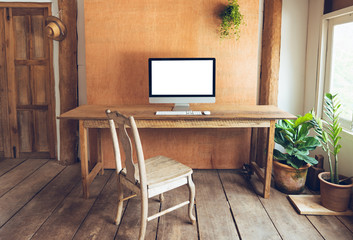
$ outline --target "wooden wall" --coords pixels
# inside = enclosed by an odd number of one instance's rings
[[[239,40],[223,40],[219,38],[218,28],[221,21],[218,16],[227,2],[226,0],[181,0],[177,1],[165,0],[133,0],[127,1],[105,0],[85,1],[86,64],[87,84],[87,104],[148,104],[148,57],[213,57],[217,58],[216,91],[216,104],[228,103],[251,104],[256,104],[257,81],[258,45],[258,28],[259,4],[258,0],[251,1],[239,0],[241,11],[244,16],[245,24],[241,28],[241,36]],[[248,162],[250,147],[250,129],[219,129],[207,130],[193,129],[189,130],[181,129],[142,129],[141,136],[146,158],[156,154],[165,154],[185,163],[194,168],[240,168],[244,162]],[[109,131],[104,131],[103,136],[103,150],[106,167],[114,167]]]

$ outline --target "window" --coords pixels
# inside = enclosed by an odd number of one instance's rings
[[[326,24],[324,26],[327,36],[326,45],[323,49],[326,53],[326,58],[323,77],[324,83],[322,96],[327,92],[334,94],[338,93],[338,96],[342,105],[341,108],[341,123],[342,127],[348,130],[352,130],[353,108],[353,34],[353,12],[335,17],[326,20]]]

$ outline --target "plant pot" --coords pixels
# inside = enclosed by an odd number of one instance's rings
[[[330,179],[330,173],[328,172],[324,172],[319,174],[320,184],[321,202],[324,207],[333,211],[342,212],[347,210],[348,208],[351,196],[353,184],[351,179],[347,180],[349,182],[345,185],[341,184],[335,184],[328,181],[326,181]],[[340,179],[346,178],[343,176],[339,176]]]
[[[304,190],[305,186],[306,179],[308,168],[311,166],[308,164],[298,169],[296,169],[290,166],[281,163],[277,161],[273,161],[273,171],[274,177],[275,187],[282,192],[289,194],[298,194],[300,193]]]

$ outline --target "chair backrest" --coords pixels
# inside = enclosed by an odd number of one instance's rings
[[[122,165],[118,137],[120,138],[120,142],[124,151],[125,155],[126,176],[128,180],[134,183],[137,181],[135,174],[136,171],[133,159],[133,148],[136,151],[140,182],[141,186],[146,186],[146,172],[143,152],[141,143],[137,127],[134,119],[132,116],[126,117],[116,111],[112,112],[108,109],[106,113],[108,117],[113,141],[113,145],[116,164],[116,169],[118,174],[122,169]],[[131,128],[133,140],[134,140],[134,146],[132,145],[131,140],[128,133],[126,129],[127,127]]]

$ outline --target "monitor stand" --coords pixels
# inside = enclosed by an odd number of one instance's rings
[[[187,111],[191,110],[188,108],[190,107],[189,104],[183,104],[175,103],[174,107],[173,107],[172,111]]]

